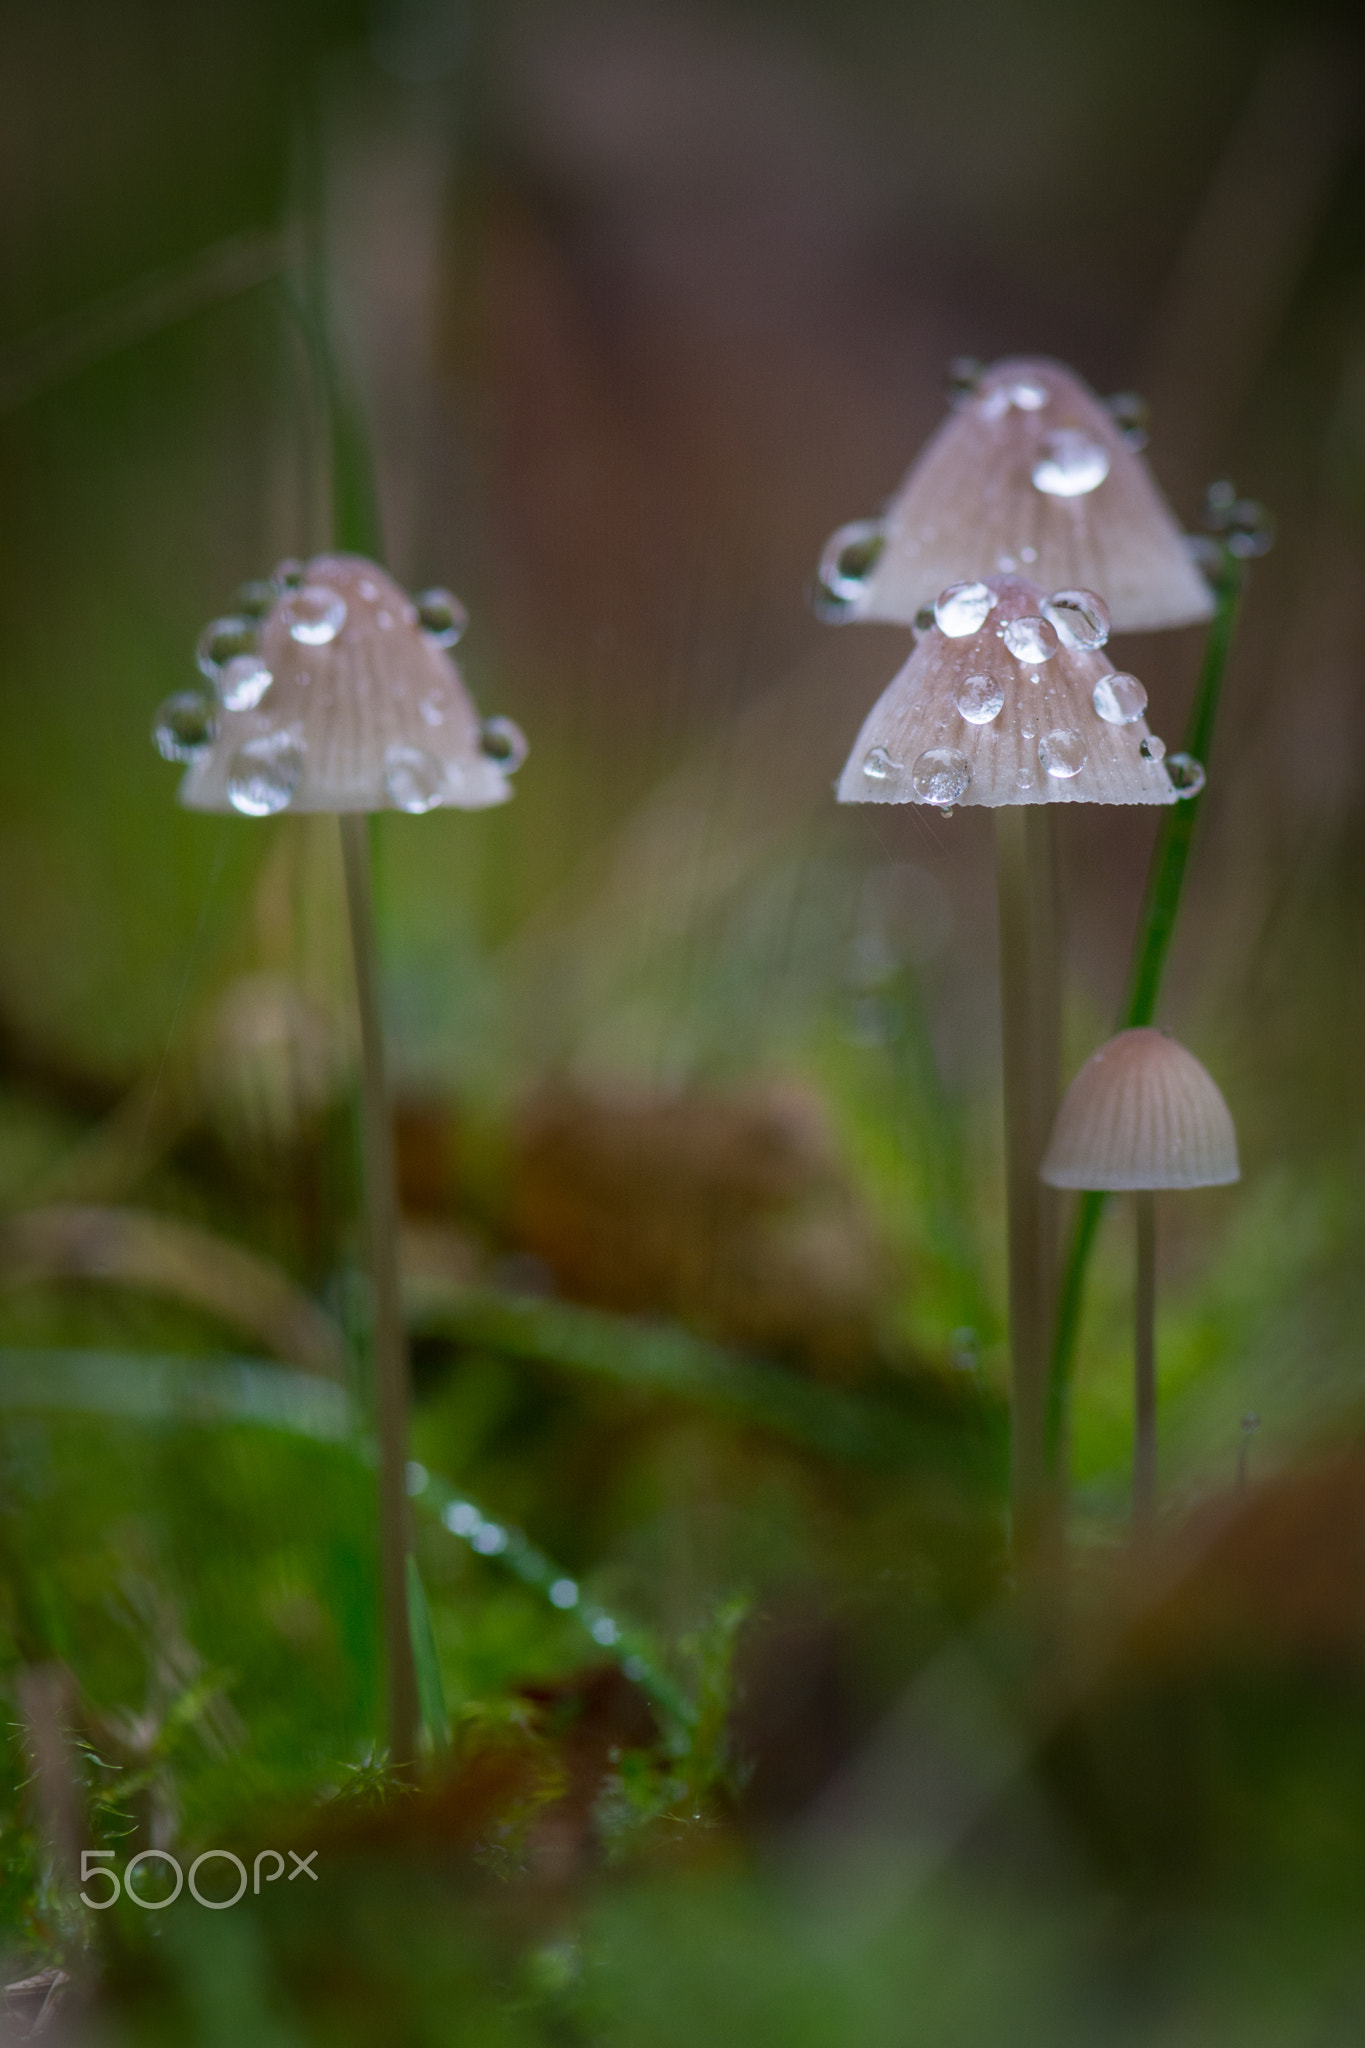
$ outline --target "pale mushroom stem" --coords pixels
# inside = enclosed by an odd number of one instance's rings
[[[1047,1531],[1049,1489],[1045,1434],[1050,1325],[1056,1266],[1056,1199],[1038,1175],[1058,1101],[1060,1068],[1056,900],[1051,811],[1048,805],[1004,806],[995,812],[1008,1229],[1009,1318],[1012,1371],[1011,1487],[1015,1547],[1020,1554],[1032,1551]]]
[[[1150,1536],[1155,1522],[1157,1390],[1155,1348],[1155,1194],[1149,1190],[1135,1194],[1137,1266],[1135,1314],[1135,1437],[1132,1508],[1135,1539],[1141,1544]]]
[[[409,1514],[406,1475],[410,1391],[407,1346],[401,1311],[398,1241],[399,1206],[377,982],[369,823],[365,814],[345,813],[339,819],[360,1020],[363,1131],[367,1219],[373,1288],[373,1357],[378,1428],[382,1614],[386,1661],[390,1762],[399,1772],[410,1772],[417,1754],[418,1700],[407,1605]]]

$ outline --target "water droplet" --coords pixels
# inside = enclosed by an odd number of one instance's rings
[[[193,761],[211,745],[215,729],[213,706],[205,696],[197,692],[182,692],[167,698],[155,713],[152,730],[153,741],[159,754],[166,760],[181,763]]]
[[[1126,446],[1137,452],[1146,446],[1148,438],[1149,410],[1146,402],[1138,393],[1122,392],[1112,396],[1105,401],[1106,409],[1117,426]]]
[[[1253,559],[1265,555],[1275,543],[1275,523],[1273,517],[1264,506],[1252,500],[1238,500],[1231,509],[1225,531],[1227,549],[1238,559]]]
[[[1032,471],[1032,481],[1036,488],[1047,495],[1068,498],[1086,494],[1096,489],[1109,473],[1110,459],[1107,450],[1089,434],[1074,428],[1059,428],[1043,436],[1039,454]]]
[[[1016,787],[1022,791],[1031,788],[1033,784],[1033,777],[1030,771],[1023,769],[1016,774]]]
[[[288,590],[298,588],[303,582],[306,571],[304,562],[296,558],[285,558],[277,564],[272,574],[272,579],[278,591],[282,592]]]
[[[361,598],[370,603],[376,602],[380,594],[379,586],[370,578],[362,578],[358,585],[358,592]]]
[[[997,557],[996,570],[1002,574],[1012,574],[1018,569],[1019,563],[1016,557],[1010,554],[1002,554]]]
[[[236,810],[246,816],[269,816],[286,809],[292,799],[302,772],[304,751],[301,739],[290,731],[279,731],[248,740],[236,752],[228,769],[227,799]]]
[[[507,1531],[498,1525],[485,1521],[472,1536],[472,1547],[480,1554],[486,1556],[498,1555],[508,1547],[509,1539]]]
[[[592,1623],[590,1631],[592,1638],[601,1645],[607,1647],[614,1645],[619,1639],[620,1632],[616,1623],[609,1616],[601,1616]]]
[[[964,795],[971,781],[972,770],[966,756],[953,748],[937,747],[926,750],[915,761],[912,772],[912,786],[916,799],[943,808],[955,805]]]
[[[255,646],[256,631],[254,623],[246,618],[236,616],[214,620],[203,630],[196,647],[196,662],[202,673],[211,680],[216,678],[225,664],[236,656],[250,652]]]
[[[482,1525],[482,1517],[472,1503],[461,1501],[454,1501],[447,1504],[441,1516],[443,1523],[451,1533],[468,1538]]]
[[[469,613],[450,590],[420,590],[413,600],[417,610],[417,624],[441,647],[453,647],[469,624]]]
[[[1216,582],[1223,568],[1224,552],[1219,540],[1208,534],[1183,536],[1186,550],[1194,564],[1209,581]]]
[[[251,580],[242,585],[237,594],[237,604],[240,614],[251,619],[259,619],[265,616],[273,605],[277,593],[273,583],[268,580]]]
[[[1100,678],[1093,688],[1093,703],[1098,716],[1109,724],[1128,725],[1137,720],[1145,710],[1148,701],[1146,690],[1137,678],[1125,673],[1114,673]]]
[[[562,1610],[569,1610],[577,1604],[579,1596],[579,1588],[572,1579],[566,1577],[555,1580],[549,1588],[548,1595],[551,1604]]]
[[[975,726],[987,725],[999,715],[1004,703],[1004,689],[992,678],[983,674],[975,674],[966,678],[960,686],[954,699],[956,708],[965,720]]]
[[[419,712],[425,723],[434,728],[443,724],[446,716],[446,706],[443,698],[438,692],[431,692],[420,701]]]
[[[1032,379],[1018,380],[1009,387],[1009,400],[1014,407],[1026,411],[1039,411],[1048,404],[1049,394],[1045,386]]]
[[[429,1482],[429,1473],[426,1467],[417,1461],[408,1461],[405,1468],[406,1490],[410,1497],[418,1497],[424,1492]]]
[[[1009,621],[1004,627],[1002,636],[1005,647],[1021,663],[1035,664],[1049,660],[1058,652],[1059,644],[1057,632],[1049,621],[1036,615],[1027,615]]]
[[[376,614],[376,624],[380,630],[390,630],[395,622],[392,612],[387,609],[379,609]]]
[[[520,728],[510,718],[495,716],[483,721],[480,731],[480,742],[483,754],[507,775],[514,774],[524,762],[529,751],[528,743]]]
[[[946,374],[947,395],[950,406],[958,410],[974,394],[983,374],[984,366],[978,359],[968,356],[956,356],[949,362]]]
[[[273,675],[257,653],[236,655],[224,665],[217,677],[215,687],[220,703],[229,711],[243,711],[252,709],[259,705],[273,682]]]
[[[1225,529],[1233,507],[1237,500],[1236,485],[1230,479],[1221,479],[1209,485],[1205,494],[1203,517],[1205,526],[1216,533]]]
[[[996,596],[988,584],[981,582],[966,582],[951,585],[939,595],[934,605],[934,619],[941,632],[952,638],[966,637],[979,631],[997,602]]]
[[[432,755],[418,748],[396,744],[386,751],[384,777],[386,790],[394,808],[413,815],[420,815],[439,805],[445,792],[445,776],[441,765]]]
[[[334,640],[345,624],[346,604],[341,595],[322,583],[303,586],[292,592],[281,607],[280,615],[291,637],[298,643],[309,646],[323,646]]]
[[[1192,755],[1182,752],[1166,756],[1166,769],[1171,781],[1177,792],[1183,799],[1197,796],[1205,787],[1206,777],[1203,765]]]
[[[1048,777],[1059,780],[1071,779],[1084,767],[1089,749],[1080,734],[1069,728],[1057,728],[1045,734],[1038,743],[1038,758]]]
[[[883,781],[900,772],[900,764],[893,760],[885,748],[878,745],[869,751],[862,764],[862,772],[865,778],[872,781]]]
[[[818,585],[828,597],[842,604],[850,604],[860,596],[884,548],[885,536],[877,521],[860,521],[845,525],[831,535],[822,554],[817,574]]]
[[[1055,591],[1044,603],[1042,612],[1055,629],[1063,645],[1076,651],[1094,651],[1106,645],[1111,628],[1110,616],[1104,601],[1094,593],[1080,588]]]
[[[913,630],[917,640],[934,627],[935,623],[934,607],[930,604],[919,607],[913,622]]]
[[[1140,741],[1139,752],[1142,758],[1159,763],[1165,757],[1166,747],[1164,740],[1153,734],[1148,734]]]
[[[1037,559],[1037,550],[1031,546],[1026,546],[1020,550],[1021,561],[1026,565],[1034,563]]]

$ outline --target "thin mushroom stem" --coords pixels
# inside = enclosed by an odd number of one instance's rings
[[[1142,1544],[1150,1537],[1155,1521],[1156,1479],[1156,1429],[1157,1401],[1155,1341],[1155,1195],[1149,1190],[1135,1195],[1137,1265],[1135,1319],[1135,1436],[1132,1508],[1135,1540]]]
[[[386,1661],[390,1763],[401,1772],[410,1772],[417,1754],[418,1698],[407,1606],[408,1504],[406,1476],[410,1395],[408,1354],[400,1301],[397,1184],[377,983],[369,820],[353,812],[339,817],[360,1021],[362,1103],[367,1217],[373,1286],[373,1354],[378,1430],[382,1621]]]
[[[1039,1179],[1039,1169],[1057,1105],[1059,1076],[1059,1023],[1055,878],[1050,805],[1006,806],[996,810],[996,836],[1008,1235],[1009,1313],[1012,1368],[1011,1484],[1015,1550],[1022,1556],[1033,1551],[1047,1528],[1049,1488],[1045,1438],[1047,1375],[1056,1257],[1056,1197]]]

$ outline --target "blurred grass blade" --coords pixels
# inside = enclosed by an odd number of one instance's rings
[[[1152,854],[1125,1000],[1116,1030],[1145,1026],[1152,1022],[1177,921],[1192,840],[1204,792],[1165,808]],[[1085,1192],[1078,1198],[1059,1289],[1048,1388],[1046,1439],[1050,1468],[1058,1474],[1064,1457],[1070,1400],[1089,1263],[1106,1199],[1100,1192]],[[1246,563],[1224,548],[1215,588],[1216,602],[1182,747],[1205,767],[1211,750],[1222,687],[1246,579]]]
[[[143,1423],[183,1424],[246,1423],[275,1428],[323,1441],[342,1443],[354,1439],[356,1420],[353,1404],[342,1387],[311,1374],[292,1372],[256,1361],[76,1350],[0,1348],[0,1412],[64,1411]]]
[[[422,1726],[436,1755],[440,1755],[449,1747],[449,1718],[431,1616],[416,1559],[409,1553],[406,1562],[408,1616],[417,1682],[419,1707]]]

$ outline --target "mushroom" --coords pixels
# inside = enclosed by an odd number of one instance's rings
[[[1179,795],[1161,763],[1164,750],[1143,722],[1146,694],[1135,678],[1116,673],[1103,653],[1109,622],[1105,605],[1093,592],[1072,588],[1051,592],[1014,576],[952,585],[940,593],[913,654],[867,716],[836,789],[840,802],[919,803],[949,812],[958,805],[995,809],[1009,1238],[1015,1517],[1025,1547],[1045,1507],[1048,1492],[1045,1417],[1049,1332],[1055,1264],[1055,1215],[1037,1179],[1058,1094],[1057,972],[1049,806],[1067,801],[1168,805]]]
[[[213,622],[201,636],[196,659],[214,694],[182,692],[162,705],[154,720],[153,739],[163,757],[188,764],[179,798],[188,808],[261,818],[288,812],[339,813],[360,1021],[367,1202],[374,1291],[374,1352],[378,1410],[381,1565],[391,1757],[400,1770],[416,1760],[418,1702],[409,1623],[407,1469],[409,1368],[399,1293],[397,1192],[377,980],[367,813],[390,808],[418,815],[438,807],[477,809],[504,802],[527,747],[518,729],[504,718],[481,723],[450,654],[466,623],[463,608],[447,591],[430,590],[411,600],[383,568],[359,555],[336,552],[279,565],[271,581],[244,586],[236,615]]]
[[[1145,1539],[1154,1521],[1156,1480],[1155,1193],[1159,1190],[1230,1184],[1240,1178],[1235,1129],[1222,1093],[1201,1063],[1166,1033],[1148,1026],[1122,1031],[1093,1053],[1074,1078],[1061,1104],[1040,1173],[1045,1182],[1060,1189],[1135,1193],[1137,1256],[1135,1339],[1135,1433],[1133,1512],[1135,1533]]]
[[[1072,585],[1103,590],[1117,631],[1184,626],[1210,617],[1214,599],[1135,444],[1136,435],[1065,366],[1046,359],[1018,357],[1000,361],[967,385],[955,409],[926,446],[880,518],[840,528],[826,545],[819,572],[823,615],[835,620],[877,620],[912,624],[940,589],[956,580],[1022,572],[1048,588]]]

